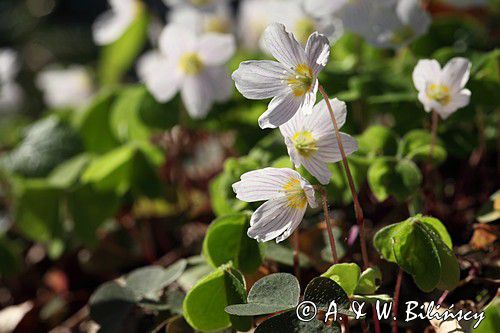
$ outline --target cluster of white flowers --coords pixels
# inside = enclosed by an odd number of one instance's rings
[[[20,103],[22,96],[22,91],[18,84],[14,81],[19,71],[19,65],[15,51],[8,49],[0,49],[0,113],[3,113],[13,111]]]
[[[308,38],[304,49],[292,33],[288,32],[283,24],[273,23],[264,31],[265,46],[278,61],[247,61],[242,63],[232,76],[238,90],[246,97],[252,99],[263,99],[272,98],[267,110],[259,119],[260,128],[280,128],[292,162],[297,167],[302,166],[322,184],[328,184],[332,175],[327,166],[342,159],[341,153],[328,110],[325,103],[315,105],[318,82],[317,75],[326,66],[330,53],[330,46],[327,38],[315,31]],[[241,181],[234,184],[233,188],[239,199],[250,202],[268,200],[252,214],[248,236],[259,241],[267,241],[273,239],[279,242],[289,237],[302,221],[308,204],[312,207],[316,207],[315,192],[313,186],[296,171],[286,168],[267,168],[242,174]],[[339,127],[344,124],[347,112],[345,103],[333,98],[330,102]],[[346,155],[357,150],[357,142],[347,134],[341,133]]]

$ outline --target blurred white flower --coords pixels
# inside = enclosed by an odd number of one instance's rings
[[[20,104],[22,97],[22,91],[18,84],[14,81],[19,71],[19,63],[17,59],[17,55],[15,51],[11,49],[0,49],[0,112],[4,112],[13,110]]]
[[[92,27],[94,41],[98,45],[105,45],[110,44],[119,39],[134,20],[140,8],[140,2],[137,0],[107,0],[112,8],[99,16],[94,23]]]
[[[329,15],[334,14],[343,8],[343,6],[353,0],[304,0],[304,6],[305,10],[313,15],[320,15],[322,16],[326,14]]]
[[[317,75],[327,64],[330,52],[329,40],[324,36],[316,32],[311,35],[304,50],[292,34],[287,32],[283,24],[274,23],[267,28],[264,34],[266,46],[278,62],[269,60],[257,61],[243,61],[232,76],[237,88],[244,97],[251,99],[262,99],[273,98],[266,111],[259,119],[259,127],[264,128],[275,128],[281,126],[292,118],[300,108],[307,114],[310,113],[315,103],[318,86]]]
[[[94,88],[91,76],[85,67],[78,65],[73,65],[65,69],[57,68],[48,68],[39,73],[36,80],[36,86],[43,92],[45,104],[52,108],[70,108],[83,106],[89,101],[94,93]]]
[[[471,90],[464,89],[470,74],[471,63],[467,59],[458,57],[450,60],[442,70],[438,61],[429,59],[420,60],[413,71],[413,78],[414,84],[418,92],[418,98],[423,105],[426,112],[434,111],[438,113],[442,119],[446,119],[457,110],[468,105],[470,100]]]
[[[369,43],[377,47],[386,48],[398,48],[406,45],[416,38],[426,33],[431,23],[431,16],[422,8],[419,0],[353,0],[344,5],[337,13],[344,25],[344,28],[360,35]]]
[[[265,242],[274,239],[279,243],[289,237],[302,221],[304,215],[308,204],[312,207],[317,207],[314,190],[313,186],[296,171],[286,168],[265,168],[245,173],[241,176],[241,180],[233,185],[233,189],[238,199],[248,202],[266,201],[253,214],[250,221],[250,227],[247,232],[248,236],[260,242]]]
[[[328,163],[334,163],[342,160],[342,156],[338,144],[333,124],[330,118],[326,103],[321,102],[316,104],[311,114],[307,115],[300,111],[289,121],[279,128],[284,138],[292,162],[297,168],[303,165],[321,184],[325,185],[329,183],[332,174],[328,168]],[[330,99],[331,103],[339,128],[345,123],[347,111],[346,104],[338,99]],[[340,133],[346,154],[349,155],[356,151],[358,147],[355,139],[344,133]]]
[[[214,102],[226,101],[231,95],[231,84],[229,76],[224,66],[235,52],[235,44],[233,35],[214,33],[199,35],[182,27],[174,25],[168,25],[163,31],[160,38],[158,51],[152,51],[144,55],[139,61],[137,69],[139,76],[153,96],[160,102],[166,102],[172,99],[180,89],[183,102],[190,116],[197,119],[204,118]]]
[[[197,8],[190,6],[175,6],[169,13],[168,18],[168,22],[177,25],[182,26],[195,32],[196,33],[206,33],[210,32],[221,33],[231,33],[233,24],[230,9],[226,2],[217,2],[210,10],[200,10]]]
[[[315,13],[306,11],[302,0],[246,0],[241,4],[239,18],[239,35],[242,40],[245,47],[252,49],[259,47],[264,51],[268,52],[262,37],[264,31],[267,26],[273,23],[280,23],[285,25],[287,31],[293,33],[299,42],[304,46],[312,33],[316,31],[328,37],[332,42],[338,39],[341,35],[343,31],[341,21],[330,15],[320,15],[321,11]]]

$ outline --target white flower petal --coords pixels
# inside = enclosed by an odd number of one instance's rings
[[[305,50],[306,55],[309,61],[309,65],[312,69],[315,76],[327,65],[329,59],[330,53],[330,45],[328,40],[325,36],[318,33],[319,32],[315,32],[311,34],[307,42]]]
[[[111,10],[106,11],[97,18],[92,27],[94,41],[98,45],[106,45],[112,43],[120,38],[127,29],[134,19],[136,14],[138,5],[135,0],[110,0]]]
[[[265,99],[284,94],[289,90],[287,85],[283,83],[283,79],[285,68],[279,62],[265,60],[263,61],[248,61],[242,62],[237,70],[231,75],[239,92],[248,99]]]
[[[442,119],[446,119],[457,110],[466,106],[469,104],[471,95],[471,91],[467,89],[464,89],[459,92],[451,96],[451,99],[449,104],[445,106],[438,112]]]
[[[23,92],[21,88],[17,83],[8,82],[4,84],[0,84],[0,115],[7,113],[11,111],[16,111],[15,109],[19,106],[22,100],[23,96]]]
[[[158,102],[166,102],[172,99],[179,90],[179,78],[176,70],[175,69],[175,65],[159,52],[152,51],[147,53],[140,58],[137,65],[137,71],[140,78],[143,81],[150,92]]]
[[[423,9],[420,0],[399,0],[396,9],[397,14],[402,23],[406,26],[411,28],[416,36],[422,35],[426,33],[432,21],[430,15]]]
[[[11,49],[3,48],[5,49],[0,49],[0,84],[9,82],[13,80],[17,74],[19,70],[20,65],[17,59],[17,55],[15,51]]]
[[[210,79],[212,87],[214,100],[218,102],[224,102],[228,100],[231,96],[232,92],[232,87],[233,87],[231,79],[225,67],[220,66],[216,67],[210,67],[206,69],[206,74]]]
[[[419,90],[418,97],[419,101],[421,102],[424,107],[424,110],[427,112],[434,110],[436,111],[441,109],[441,104],[434,100],[430,99],[427,95],[425,89],[420,91]]]
[[[261,116],[258,121],[259,125],[262,129],[269,128],[275,128],[281,126],[292,118],[300,108],[302,104],[303,99],[297,97],[291,94],[274,97],[269,104],[268,108]]]
[[[306,170],[318,180],[321,184],[325,185],[329,183],[331,177],[331,173],[326,162],[321,160],[315,156],[317,154],[314,154],[308,158],[302,158],[302,164]]]
[[[336,135],[332,133],[320,138],[319,137],[317,145],[318,151],[313,156],[325,162],[334,163],[339,161],[343,159],[342,158]],[[344,133],[340,133],[341,138],[346,157],[358,150],[358,146],[357,142],[354,138],[349,135]]]
[[[276,238],[283,234],[287,229],[298,226],[302,220],[305,213],[305,208],[298,210],[287,205],[288,200],[285,198],[279,198],[267,201],[256,210],[252,216],[250,222],[251,226],[247,232],[248,236],[255,239],[260,242],[265,242]]]
[[[233,191],[237,194],[237,198],[243,201],[250,202],[262,201],[280,197],[284,195],[282,191],[283,186],[293,177],[297,178],[301,176],[297,172],[286,168],[269,168],[265,168],[248,172],[241,176],[241,180],[233,185]]]
[[[186,52],[192,51],[191,52],[195,51],[198,41],[196,35],[192,32],[179,25],[169,24],[163,30],[160,35],[159,44],[159,48],[162,53],[167,56],[174,61],[180,57]]]
[[[322,100],[314,106],[311,116],[306,116],[304,119],[304,127],[312,130],[319,136],[330,133],[334,133],[334,128],[328,108],[325,101]],[[335,98],[329,100],[339,129],[345,124],[347,113],[347,108],[345,102],[339,100]]]
[[[299,43],[292,34],[287,32],[285,27],[283,24],[273,23],[265,30],[263,37],[267,48],[276,59],[288,68],[293,68],[300,64],[307,64],[307,58],[304,51]]]
[[[441,81],[444,85],[448,86],[451,92],[459,91],[460,89],[464,88],[468,80],[469,80],[471,64],[469,60],[461,57],[457,57],[452,59],[447,63],[443,69],[441,77]]]
[[[196,76],[186,76],[183,81],[181,92],[182,99],[188,113],[193,119],[201,119],[205,118],[213,103],[214,96],[210,79],[205,72]]]
[[[349,2],[349,0],[305,0],[304,3],[305,10],[314,16],[323,15],[328,14],[329,15],[337,13],[343,6]]]
[[[199,53],[200,57],[206,65],[211,66],[217,66],[225,64],[234,55],[235,49],[235,41],[233,36],[229,34],[209,33],[202,36],[199,43]]]
[[[436,60],[432,59],[424,59],[419,61],[414,69],[413,74],[413,81],[415,86],[418,91],[425,91],[428,83],[435,82],[437,81],[439,77],[441,72],[441,68],[439,64]]]

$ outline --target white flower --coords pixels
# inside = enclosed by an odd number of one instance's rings
[[[200,10],[194,7],[188,6],[175,6],[169,13],[168,18],[168,22],[175,25],[182,26],[199,34],[212,32],[217,33],[231,33],[233,24],[230,10],[226,2],[218,2],[209,10]]]
[[[304,6],[305,10],[312,14],[319,13],[315,15],[324,15],[325,13],[328,15],[334,14],[341,10],[343,6],[350,2],[350,0],[334,0],[336,1],[328,0],[304,0]]]
[[[442,70],[440,64],[435,60],[425,59],[418,62],[413,72],[413,78],[414,84],[418,92],[418,97],[427,112],[434,111],[438,113],[444,120],[457,110],[469,104],[471,94],[470,90],[464,88],[469,78],[471,64],[467,59],[458,57],[451,59]]]
[[[337,14],[341,19],[346,30],[350,30],[364,37],[366,41],[375,46],[385,48],[398,48],[406,45],[416,38],[426,33],[430,25],[431,21],[430,15],[422,9],[421,5],[419,0],[380,0],[376,1],[370,0],[357,0],[349,2],[340,9]]]
[[[342,156],[339,147],[334,128],[326,104],[321,100],[314,108],[310,115],[306,115],[300,111],[289,121],[279,128],[284,138],[292,162],[297,168],[303,165],[321,184],[325,185],[329,183],[332,174],[328,168],[328,163],[334,163],[342,160]],[[330,102],[332,106],[339,129],[345,123],[347,111],[345,103],[337,99],[331,99]],[[345,153],[348,155],[356,151],[358,147],[355,139],[344,133],[340,133]]]
[[[287,168],[265,168],[259,170],[248,172],[241,176],[241,180],[233,185],[233,189],[236,194],[238,199],[248,202],[266,201],[253,214],[250,221],[250,227],[247,232],[248,236],[255,239],[260,242],[265,242],[274,239],[279,243],[289,237],[302,221],[304,215],[308,204],[312,207],[317,207],[314,190],[313,186],[308,183],[298,172]]]
[[[13,110],[20,104],[23,94],[21,89],[15,81],[15,78],[19,71],[19,64],[16,52],[10,49],[0,49],[0,112]]]
[[[152,51],[143,56],[139,61],[137,70],[140,78],[144,81],[151,94],[160,102],[166,102],[170,100],[180,91],[183,102],[190,116],[197,119],[204,118],[214,102],[226,101],[230,97],[231,91],[231,84],[229,76],[223,65],[231,58],[235,51],[234,37],[227,34],[210,33],[199,36],[194,33],[176,25],[168,25],[161,34],[159,44],[159,51]]]
[[[98,45],[105,45],[110,44],[119,39],[134,20],[141,6],[139,0],[107,0],[112,8],[99,16],[94,23],[92,27],[94,41]]]
[[[237,88],[244,97],[251,99],[265,99],[273,97],[266,112],[259,119],[260,128],[277,128],[292,118],[299,109],[310,114],[315,102],[318,85],[317,75],[327,64],[330,52],[329,42],[326,37],[316,32],[311,35],[304,50],[292,34],[287,32],[284,25],[275,23],[269,26],[264,33],[267,48],[279,62],[266,60],[262,61],[243,61],[232,76]]]
[[[316,31],[327,36],[331,42],[335,41],[341,36],[343,31],[341,21],[333,17],[319,14],[324,12],[309,12],[305,10],[302,1],[296,0],[246,0],[241,4],[239,16],[239,34],[244,46],[251,49],[255,49],[258,47],[265,52],[269,53],[266,47],[262,35],[266,27],[272,23],[279,23],[284,24],[287,30],[295,35],[298,41],[304,46],[312,33]]]
[[[80,107],[86,104],[91,98],[94,93],[94,89],[91,76],[85,67],[78,65],[72,65],[66,69],[56,68],[51,68],[43,70],[37,77],[36,82],[38,88],[43,91],[45,103],[52,108]]]

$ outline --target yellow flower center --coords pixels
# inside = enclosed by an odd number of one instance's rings
[[[308,65],[304,64],[299,64],[292,75],[287,79],[287,84],[291,89],[294,95],[298,97],[302,96],[308,92],[311,88],[314,82],[313,77],[312,69]]]
[[[313,20],[307,17],[306,17],[299,19],[295,24],[294,29],[295,35],[300,43],[305,45],[306,44],[309,37],[316,29],[315,30],[315,25]]]
[[[302,156],[307,158],[317,150],[316,143],[317,143],[315,139],[310,131],[297,131],[292,138],[292,141],[298,153]]]
[[[282,188],[285,193],[286,193],[286,197],[288,202],[288,206],[295,209],[304,209],[307,204],[307,197],[302,187],[299,179],[295,178],[291,178]]]
[[[426,93],[429,98],[434,100],[441,104],[442,105],[447,105],[450,101],[451,97],[450,96],[449,88],[447,86],[438,84],[430,84],[427,88]]]
[[[204,68],[204,65],[197,53],[186,53],[180,58],[179,65],[180,68],[185,74],[190,75],[196,75],[202,72]]]

